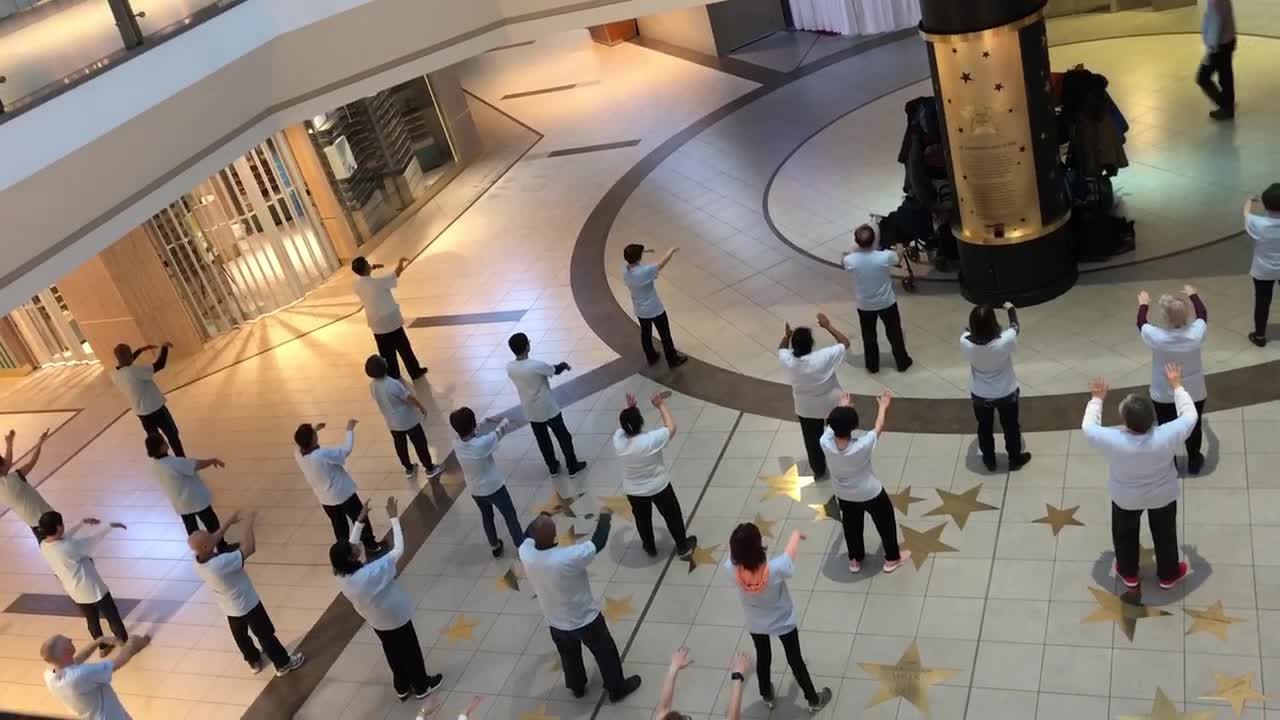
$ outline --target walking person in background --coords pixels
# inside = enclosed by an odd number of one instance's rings
[[[145,443],[147,454],[153,461],[151,466],[152,476],[160,486],[174,510],[180,515],[188,536],[197,531],[202,523],[205,530],[211,533],[220,530],[219,518],[211,506],[212,498],[209,489],[199,475],[199,471],[210,467],[222,468],[226,465],[218,459],[193,459],[170,456],[167,442],[159,435],[147,436]],[[227,552],[234,549],[221,541],[217,552]]]
[[[817,317],[818,325],[832,335],[837,343],[814,352],[814,333],[807,327],[799,327],[793,330],[789,324],[785,325],[783,337],[779,345],[778,355],[788,383],[792,388],[795,410],[801,429],[812,474],[818,480],[828,475],[821,441],[827,414],[840,400],[842,394],[837,372],[851,343],[848,337],[832,325],[825,314],[819,313]]]
[[[549,378],[570,370],[570,366],[564,361],[554,365],[530,358],[530,341],[525,333],[516,333],[509,338],[508,345],[516,359],[507,364],[507,374],[516,388],[525,417],[529,422],[540,452],[551,476],[557,476],[561,469],[550,438],[553,433],[560,447],[570,479],[576,478],[587,467],[587,463],[579,461],[575,453],[572,436],[566,426],[562,414],[550,386]]]
[[[875,250],[876,232],[870,225],[862,225],[854,231],[854,246],[842,259],[842,267],[853,274],[855,283],[855,302],[859,318],[867,372],[876,373],[880,370],[880,358],[877,334],[877,320],[883,322],[898,372],[905,372],[913,363],[906,349],[902,331],[900,314],[892,284],[890,269],[900,262],[898,251],[889,249]]]
[[[1179,415],[1174,403],[1174,395],[1163,370],[1170,362],[1181,368],[1183,386],[1193,401],[1197,416],[1194,428],[1186,440],[1188,474],[1197,475],[1203,467],[1204,457],[1201,451],[1203,415],[1207,390],[1201,352],[1207,332],[1207,310],[1193,286],[1187,284],[1183,289],[1186,299],[1165,294],[1159,300],[1166,327],[1157,326],[1148,320],[1150,297],[1146,291],[1141,291],[1138,296],[1137,324],[1143,341],[1152,351],[1152,377],[1150,395],[1158,421],[1161,425],[1174,421]],[[1194,311],[1194,319],[1189,318],[1189,304]]]
[[[295,460],[330,520],[336,540],[346,540],[350,521],[354,521],[359,517],[363,507],[354,482],[344,464],[354,448],[354,429],[358,423],[354,418],[347,421],[345,438],[342,445],[334,447],[320,447],[317,433],[325,427],[324,423],[299,425],[294,434],[294,440],[297,447],[294,454]],[[361,540],[369,557],[384,551],[384,545],[377,540],[371,526],[367,524],[363,527]]]
[[[52,508],[29,482],[29,475],[38,461],[43,445],[50,434],[48,428],[43,432],[32,449],[30,456],[23,466],[14,467],[14,443],[17,432],[11,429],[5,436],[5,453],[0,459],[0,505],[12,508],[17,516],[31,529],[38,542],[42,539],[39,528],[39,520],[44,513],[51,512]]]
[[[623,280],[630,292],[635,312],[640,324],[642,348],[650,365],[656,364],[661,357],[653,347],[652,332],[656,327],[668,366],[673,369],[687,362],[688,358],[677,351],[672,338],[668,315],[655,287],[655,282],[659,274],[671,260],[679,248],[671,248],[654,264],[640,264],[644,253],[648,252],[642,244],[629,244],[624,249],[625,266],[623,270]]]
[[[372,265],[362,256],[352,260],[351,269],[357,277],[353,284],[353,290],[363,303],[367,322],[373,334],[378,352],[386,360],[388,376],[397,379],[401,377],[397,355],[402,358],[410,378],[415,381],[427,374],[427,369],[419,364],[404,327],[404,320],[399,306],[392,292],[410,262],[409,258],[401,258],[392,274],[374,277],[372,271],[382,269],[383,265]]]
[[[133,351],[128,344],[118,344],[113,350],[117,365],[111,376],[112,381],[124,395],[137,415],[147,435],[163,434],[175,455],[183,458],[185,454],[176,424],[166,404],[165,396],[154,380],[155,373],[165,369],[171,343],[165,342],[161,346],[155,362],[150,364],[136,362],[137,358],[146,351],[156,349],[151,344]]]
[[[371,378],[370,391],[391,433],[396,454],[402,464],[406,478],[415,478],[419,467],[411,461],[407,447],[411,441],[428,479],[438,478],[445,468],[433,462],[423,424],[427,410],[402,381],[388,375],[388,364],[381,355],[372,355],[366,359],[365,368],[366,375]]]
[[[51,694],[81,720],[132,720],[111,685],[114,672],[124,668],[136,654],[149,646],[150,638],[145,635],[138,635],[123,644],[115,658],[95,663],[86,662],[96,648],[105,656],[114,646],[113,641],[100,639],[77,650],[73,641],[63,635],[55,635],[42,644],[40,652],[42,660],[48,665],[44,673],[44,681]]]
[[[479,434],[477,421],[474,411],[464,406],[451,413],[448,420],[458,436],[453,447],[467,488],[481,513],[482,525],[493,556],[497,558],[503,556],[504,544],[498,537],[494,519],[494,511],[501,513],[513,542],[513,548],[518,550],[525,538],[511,496],[505,485],[505,480],[493,458],[499,442],[506,433],[509,422],[506,418],[489,420],[495,424],[493,430]]]
[[[786,581],[794,575],[799,546],[806,536],[794,531],[783,553],[768,559],[759,528],[753,523],[742,523],[731,533],[729,557],[725,560],[724,568],[734,578],[743,607],[747,626],[756,650],[757,677],[762,701],[771,709],[776,703],[771,675],[771,637],[778,636],[782,643],[788,664],[811,712],[818,712],[831,701],[833,695],[830,688],[815,689],[800,647],[798,623],[800,618],[791,599]]]
[[[341,589],[356,611],[373,629],[381,644],[393,677],[393,687],[400,701],[405,702],[411,693],[421,700],[441,686],[443,675],[427,675],[420,644],[412,621],[415,605],[397,582],[398,563],[404,553],[405,543],[396,499],[390,496],[385,504],[393,535],[392,545],[386,554],[376,560],[361,562],[358,543],[360,526],[367,520],[368,504],[364,506],[349,539],[337,542],[330,548],[330,559],[334,574],[339,578]]]
[[[1209,113],[1211,118],[1222,121],[1233,119],[1236,110],[1233,64],[1233,55],[1236,49],[1237,39],[1232,0],[1206,0],[1205,11],[1202,22],[1202,38],[1206,48],[1206,53],[1198,69],[1196,82],[1217,108]],[[1217,84],[1212,78],[1216,72]]]
[[[1243,211],[1246,232],[1254,241],[1250,273],[1254,287],[1254,330],[1248,335],[1250,342],[1259,347],[1266,346],[1269,311],[1275,282],[1280,281],[1280,183],[1273,183],[1262,194],[1259,208],[1259,197],[1251,195],[1246,199]]]
[[[622,460],[623,490],[632,509],[636,530],[641,540],[644,551],[651,557],[657,557],[657,548],[652,526],[652,511],[655,506],[663,518],[676,546],[677,553],[683,560],[691,554],[697,543],[697,537],[686,533],[685,519],[677,496],[670,481],[662,452],[678,429],[663,392],[656,392],[650,400],[661,416],[662,427],[643,432],[644,420],[634,395],[628,393],[626,397],[627,406],[619,414],[620,429],[615,431],[612,440],[615,451]]]
[[[682,646],[673,653],[657,707],[654,714],[654,720],[691,720],[690,716],[673,710],[676,683],[680,672],[691,665],[693,661],[688,648]],[[742,693],[745,680],[745,673],[750,671],[752,664],[752,657],[747,652],[736,652],[730,662],[730,677],[732,682],[729,701],[726,710],[725,720],[740,720],[741,716]]]
[[[993,307],[983,304],[971,310],[968,329],[961,335],[960,344],[971,365],[970,383],[969,387],[977,424],[977,439],[984,466],[993,473],[997,467],[994,432],[995,419],[998,414],[1003,433],[1010,471],[1017,471],[1031,460],[1031,453],[1025,451],[1019,423],[1019,404],[1020,390],[1013,364],[1020,329],[1016,309],[1008,301],[1003,306],[1007,313],[1009,326],[1002,329]]]
[[[41,553],[69,597],[77,604],[85,618],[90,636],[96,641],[103,636],[101,620],[105,618],[117,642],[122,645],[130,638],[109,589],[97,571],[92,555],[94,548],[111,529],[127,529],[124,524],[113,522],[97,531],[84,536],[77,535],[82,526],[99,526],[102,522],[95,518],[86,518],[69,529],[65,529],[62,515],[55,511],[48,511],[39,518],[39,528],[42,539],[40,547]],[[102,656],[108,655],[114,645],[102,645]]]

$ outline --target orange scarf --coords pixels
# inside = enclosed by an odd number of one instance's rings
[[[739,565],[735,566],[735,580],[742,589],[749,593],[758,593],[762,591],[768,586],[769,572],[769,563],[765,562],[754,570],[749,570]]]

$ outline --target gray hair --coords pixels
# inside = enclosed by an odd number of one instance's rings
[[[1159,305],[1170,328],[1180,328],[1187,324],[1189,315],[1188,308],[1188,302],[1180,296],[1165,294],[1159,298]]]
[[[1119,406],[1119,413],[1126,428],[1137,434],[1146,434],[1155,423],[1155,413],[1153,404],[1148,398],[1129,393],[1121,402]]]

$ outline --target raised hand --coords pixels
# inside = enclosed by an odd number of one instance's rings
[[[225,463],[219,459],[213,457],[210,461],[210,466],[217,468],[225,468]]]
[[[1166,378],[1172,388],[1176,389],[1182,386],[1182,368],[1176,363],[1170,362],[1165,365],[1164,372]]]
[[[347,421],[346,426],[346,431],[353,431],[358,424],[358,422],[356,419],[352,418]]]
[[[1100,378],[1095,378],[1089,382],[1089,389],[1092,396],[1097,399],[1103,399],[1106,397],[1108,390],[1107,384]]]
[[[1188,296],[1197,295],[1197,289],[1193,286],[1189,284],[1185,284],[1183,288],[1183,293]]]
[[[878,405],[881,408],[887,409],[890,405],[892,401],[893,395],[891,390],[885,389],[877,399]]]
[[[841,392],[840,398],[837,406],[844,407],[848,407],[852,405],[852,400],[850,394],[846,392]]]
[[[830,326],[830,321],[827,315],[821,312],[817,314],[817,322],[819,327],[825,329]]]
[[[807,534],[799,531],[793,531],[792,537],[797,539],[801,541],[807,540]]]
[[[1015,307],[1013,303],[1009,301],[1005,301],[1002,306],[1005,310],[1013,309]]]
[[[633,408],[637,406],[637,400],[636,396],[632,393],[627,393],[625,397],[626,403],[627,408]]]
[[[1143,290],[1138,293],[1137,299],[1139,305],[1150,305],[1150,296],[1148,292]]]
[[[666,396],[663,392],[655,392],[651,398],[651,404],[656,408],[661,408],[665,402]]]
[[[676,671],[685,669],[692,663],[689,650],[686,646],[681,646],[671,655],[670,666],[671,670]]]
[[[38,445],[42,445],[47,439],[51,433],[50,429],[46,428],[41,434],[38,439],[37,442]]]
[[[86,517],[82,519],[82,524],[90,526],[95,526],[101,524],[101,520],[95,517]]]
[[[122,530],[126,530],[128,529],[126,524],[119,522],[111,522],[108,527]]]
[[[753,657],[747,652],[740,651],[735,653],[731,661],[730,670],[744,675],[749,672],[753,665]]]
[[[370,511],[371,507],[372,498],[367,498],[363,504],[361,511],[358,516],[357,522],[364,523],[366,520]]]
[[[393,519],[398,517],[398,500],[393,496],[389,496],[386,502],[385,508],[389,518]]]

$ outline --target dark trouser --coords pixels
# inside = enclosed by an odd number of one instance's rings
[[[274,626],[261,601],[244,616],[227,618],[232,636],[245,661],[251,665],[256,665],[262,654],[266,655],[276,668],[281,669],[287,667],[290,661],[289,653],[276,637]],[[250,636],[251,631],[261,646],[261,652]]]
[[[883,322],[887,338],[897,367],[901,370],[910,360],[905,345],[897,302],[885,309],[872,311],[857,309],[863,344],[866,369],[871,372],[878,372],[880,365],[880,358],[877,334],[877,318]]]
[[[585,691],[587,676],[582,657],[582,645],[586,646],[593,656],[602,677],[604,687],[611,695],[623,689],[624,679],[620,655],[602,614],[598,614],[593,621],[575,630],[567,631],[550,627],[549,631],[558,651],[565,677],[566,687],[574,692]]]
[[[1158,578],[1166,581],[1176,579],[1179,569],[1179,549],[1177,543],[1177,504],[1175,500],[1164,507],[1146,510],[1148,523],[1153,538]],[[1112,533],[1118,574],[1125,577],[1137,577],[1139,572],[1140,534],[1140,523],[1143,510],[1125,510],[1112,503]]]
[[[896,524],[893,505],[883,488],[879,495],[867,502],[857,502],[838,500],[849,558],[860,562],[866,557],[863,537],[864,523],[864,512],[870,515],[883,544],[885,561],[896,561],[901,558],[896,533]]]
[[[807,702],[814,703],[819,699],[803,658],[799,641],[799,632],[798,628],[778,637],[782,643],[788,664]],[[770,675],[772,654],[771,647],[771,636],[763,634],[750,633],[756,649],[756,663],[760,694],[764,698],[774,698],[774,693]]]
[[[403,327],[389,333],[373,334],[378,352],[385,360],[388,368],[387,376],[398,379],[401,377],[397,354],[404,360],[405,367],[411,378],[420,375],[424,370],[420,365],[412,348],[406,332]]]
[[[127,641],[129,637],[116,605],[110,593],[106,593],[97,603],[85,604],[77,603],[86,620],[90,636],[95,640],[103,636],[101,624],[101,619],[105,618],[115,638],[122,643]]]
[[[1205,404],[1205,400],[1194,402],[1198,414],[1197,421],[1192,432],[1184,443],[1189,457],[1201,456],[1203,411]],[[1153,403],[1159,425],[1171,422],[1177,418],[1176,406],[1172,403]]]
[[[1254,331],[1257,336],[1265,338],[1267,334],[1268,319],[1275,281],[1271,280],[1259,280],[1255,278],[1253,281],[1255,302],[1254,307]]]
[[[151,413],[138,416],[142,426],[148,435],[162,434],[165,438],[173,455],[179,457],[185,457],[184,449],[180,440],[178,428],[169,410],[166,405]]]
[[[679,501],[672,485],[668,484],[663,490],[653,496],[642,496],[626,495],[635,517],[635,526],[646,552],[657,552],[652,523],[652,508],[656,506],[665,521],[670,534],[675,542],[678,552],[682,554],[688,549],[685,523]]]
[[[428,469],[434,466],[433,460],[431,456],[425,431],[423,425],[419,424],[406,431],[390,430],[393,440],[393,444],[398,458],[406,470],[410,469],[412,465],[408,450],[409,441],[413,444],[417,456],[424,469]]]
[[[374,630],[382,645],[389,666],[393,675],[393,686],[398,696],[404,696],[412,692],[416,694],[424,694],[428,689],[427,673],[420,645],[412,621],[389,631]]]
[[[1009,395],[1000,398],[990,399],[972,396],[973,407],[978,426],[977,439],[983,460],[995,461],[995,447],[994,428],[995,418],[998,412],[1005,443],[1005,448],[1011,462],[1020,456],[1023,450],[1019,419],[1019,390],[1015,391]]]
[[[1234,113],[1235,103],[1234,72],[1232,63],[1237,41],[1233,40],[1210,53],[1198,69],[1196,81],[1205,94],[1225,113]],[[1217,84],[1213,83],[1212,76],[1217,73]]]
[[[655,318],[639,318],[642,348],[650,365],[658,361],[659,356],[653,345],[652,336],[652,330],[656,328],[660,338],[667,363],[671,365],[679,356],[674,344],[670,329],[668,316],[665,312]]]
[[[513,546],[517,548],[522,544],[524,537],[511,497],[505,486],[489,496],[472,496],[480,510],[482,523],[486,537],[491,547],[497,547],[499,541],[496,530],[494,515],[495,508],[501,513],[513,542]]]
[[[825,429],[825,419],[798,417],[801,430],[811,471],[815,478],[827,475],[827,469],[825,457],[820,441]]]
[[[210,506],[193,513],[182,514],[181,518],[189,536],[199,529],[197,518],[207,532],[213,533],[220,529],[219,519],[215,511]],[[218,543],[217,548],[219,552],[226,551],[227,543],[223,540]]]
[[[564,422],[562,414],[558,414],[554,417],[544,422],[529,422],[539,449],[550,472],[555,475],[559,470],[559,463],[555,454],[551,439],[553,433],[564,457],[566,466],[571,469],[578,465],[578,460],[575,453],[572,437]]]
[[[335,537],[339,541],[348,540],[350,529],[349,521],[355,523],[364,507],[358,493],[354,493],[339,505],[321,505],[331,522]],[[362,530],[361,541],[366,549],[378,547],[378,542],[375,537],[370,523],[366,522]]]

